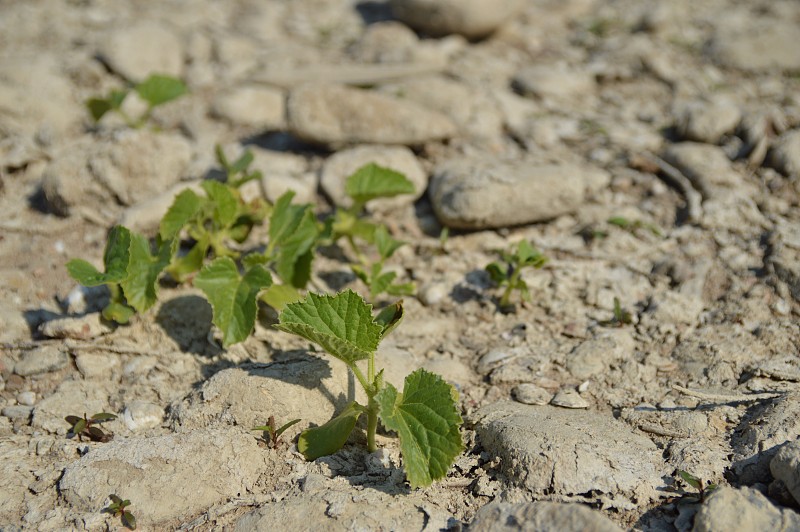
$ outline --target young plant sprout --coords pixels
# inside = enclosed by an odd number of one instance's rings
[[[276,448],[280,445],[281,441],[280,437],[286,430],[300,421],[300,419],[294,419],[277,428],[274,416],[269,416],[267,425],[259,426],[252,428],[251,430],[264,432],[264,440],[266,441],[270,448]]]
[[[501,251],[502,261],[489,263],[485,268],[493,282],[499,286],[505,288],[498,305],[502,311],[513,310],[514,306],[511,302],[512,293],[516,290],[520,293],[520,299],[524,301],[530,301],[530,295],[527,284],[521,277],[521,273],[524,268],[532,268],[539,269],[546,264],[547,258],[542,254],[527,241],[521,241],[513,252]]]
[[[168,76],[154,74],[132,88],[147,105],[147,109],[138,117],[130,117],[122,108],[123,103],[131,91],[131,89],[113,90],[104,98],[92,98],[86,101],[86,106],[95,122],[99,122],[101,118],[109,112],[113,112],[119,115],[130,128],[141,128],[147,123],[154,109],[187,93],[188,89],[184,83],[178,79]]]
[[[714,490],[718,489],[718,485],[710,482],[705,483],[699,478],[683,470],[679,470],[678,473],[681,478],[684,481],[698,492],[697,496],[692,495],[685,497],[688,498],[694,499],[701,503],[705,502],[705,500]]]
[[[100,442],[106,442],[110,440],[112,435],[104,432],[98,427],[93,425],[116,419],[116,415],[109,413],[102,412],[93,415],[88,419],[85,413],[82,417],[71,415],[64,418],[71,425],[69,433],[78,437],[81,442],[83,436],[88,437],[91,441]]]
[[[112,502],[103,511],[112,515],[115,517],[120,517],[123,526],[131,530],[136,530],[136,521],[134,515],[126,508],[131,505],[131,500],[123,499],[113,493],[109,497]]]

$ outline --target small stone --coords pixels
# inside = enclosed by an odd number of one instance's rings
[[[160,23],[149,21],[113,29],[100,47],[99,54],[111,69],[131,81],[138,82],[155,73],[178,77],[182,76],[184,63],[183,52],[183,44],[174,29]]]
[[[800,177],[800,130],[791,130],[781,135],[773,145],[770,157],[771,164],[779,171],[788,176]]]
[[[796,53],[796,45],[800,40],[800,27],[793,20],[783,20],[771,17],[757,17],[745,10],[738,10],[722,21],[711,43],[710,50],[715,59],[721,64],[748,71],[763,71],[769,69],[800,70],[800,54]]]
[[[39,347],[24,353],[20,361],[15,364],[14,371],[16,374],[24,377],[57,371],[65,367],[69,361],[68,355],[58,347],[54,345],[48,345]]]
[[[156,427],[160,425],[164,418],[164,409],[158,405],[145,401],[136,400],[127,405],[122,414],[122,419],[126,427],[132,431],[137,431]]]
[[[368,209],[374,211],[390,211],[400,207],[413,204],[426,191],[428,180],[427,175],[414,154],[410,149],[400,146],[361,146],[338,152],[327,159],[324,164],[321,173],[320,185],[324,192],[338,205],[347,207],[353,202],[345,193],[345,184],[348,177],[366,164],[373,163],[400,173],[413,183],[415,192],[411,194],[402,194],[395,197],[373,200],[366,205]]]
[[[482,375],[486,374],[491,370],[498,366],[502,363],[506,363],[515,358],[515,354],[511,350],[493,349],[481,356],[477,368],[478,373]]]
[[[688,140],[715,144],[725,135],[732,132],[741,121],[742,115],[740,107],[729,100],[721,98],[716,98],[711,101],[695,100],[688,103],[678,110],[676,119],[678,132],[682,137]]]
[[[33,406],[36,402],[36,393],[32,391],[25,391],[17,394],[16,398],[17,402],[21,405],[28,406]]]
[[[574,349],[567,357],[566,367],[574,376],[580,379],[584,379],[601,374],[606,371],[611,363],[631,357],[635,347],[633,337],[626,331],[619,331],[585,341]]]
[[[445,300],[448,296],[449,292],[448,288],[444,283],[438,282],[431,282],[422,287],[419,292],[419,300],[426,306],[434,306]]]
[[[721,147],[692,142],[683,142],[676,144],[670,145],[664,153],[664,159],[679,169],[704,195],[709,195],[714,187],[734,187],[741,183],[741,178],[732,167],[730,161]]]
[[[774,457],[770,463],[770,470],[774,478],[783,482],[785,486],[791,494],[795,501],[800,502],[800,443],[796,440],[781,445]]]
[[[551,405],[573,409],[584,409],[589,407],[589,403],[584,399],[580,395],[576,390],[570,389],[563,389],[556,393],[550,402]]]
[[[433,36],[439,36],[456,33],[471,39],[483,37],[491,33],[521,10],[525,3],[520,0],[451,0],[392,0],[390,3],[395,17],[415,29]]]
[[[576,532],[583,531],[606,532],[622,532],[621,528],[600,512],[578,503],[560,503],[543,501],[516,503],[502,502],[496,500],[480,508],[468,529],[472,532],[516,532],[521,531],[554,532]]]
[[[88,340],[108,333],[112,331],[111,327],[104,322],[99,313],[94,313],[79,317],[74,317],[62,318],[49,321],[41,325],[39,330],[41,334],[49,338],[67,338],[81,340]]]
[[[335,145],[369,143],[414,145],[450,137],[456,134],[456,127],[446,116],[413,103],[367,90],[351,88],[339,85],[319,85],[303,85],[290,92],[287,107],[290,132],[300,138],[313,142]]]
[[[586,98],[594,93],[596,86],[595,78],[585,69],[573,69],[563,64],[553,65],[536,65],[524,68],[517,73],[513,80],[514,84],[523,95],[532,95],[542,99],[549,99],[557,101],[571,100],[577,97]]]
[[[33,407],[24,405],[16,405],[12,406],[7,406],[2,409],[2,415],[7,418],[13,421],[16,420],[20,420],[29,421],[32,415]]]
[[[610,180],[608,173],[598,168],[568,164],[544,164],[529,160],[506,162],[482,158],[469,157],[449,160],[438,166],[431,180],[429,195],[436,215],[443,224],[453,228],[466,229],[481,229],[501,227],[548,220],[573,211],[583,204],[588,196],[608,184]]]
[[[242,85],[222,92],[215,97],[212,106],[212,111],[215,115],[238,125],[257,127],[263,130],[277,130],[285,127],[285,94],[280,90],[265,86],[254,86]]]
[[[546,405],[553,399],[553,395],[546,390],[532,383],[520,383],[512,389],[512,396],[517,402],[530,405]]]
[[[81,374],[87,379],[94,379],[110,377],[111,373],[120,365],[120,359],[117,355],[108,354],[82,353],[75,356],[76,365]]]
[[[763,495],[757,490],[747,487],[736,489],[729,487],[720,487],[709,498],[705,503],[701,505],[694,519],[693,532],[711,532],[723,530],[800,530],[800,515],[789,509],[782,509],[774,505]]]
[[[659,296],[653,298],[650,303],[646,312],[647,317],[651,317],[657,323],[663,323],[692,325],[698,322],[700,315],[704,308],[703,300],[699,296],[692,294],[685,294],[672,291],[668,291]]]

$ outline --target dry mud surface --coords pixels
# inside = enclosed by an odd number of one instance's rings
[[[119,529],[120,521],[103,512],[111,492],[129,499],[141,530],[173,530],[771,530],[800,528],[800,325],[800,3],[786,0],[616,1],[609,0],[391,1],[338,0],[121,2],[106,0],[0,2],[0,530]],[[176,191],[215,174],[214,144],[233,152],[251,148],[265,180],[249,192],[274,199],[289,187],[324,213],[342,199],[342,179],[371,159],[402,171],[418,184],[419,195],[371,205],[372,216],[409,244],[392,260],[402,278],[417,282],[418,295],[406,299],[407,317],[378,354],[394,383],[420,365],[440,374],[459,389],[466,448],[446,478],[423,490],[408,489],[395,437],[379,432],[380,452],[366,453],[362,434],[334,455],[306,463],[293,444],[300,430],[328,420],[351,392],[352,381],[337,361],[310,351],[308,343],[274,329],[275,314],[264,308],[253,336],[225,351],[215,342],[210,307],[194,287],[162,285],[157,307],[116,330],[97,319],[104,292],[77,288],[64,266],[71,257],[100,263],[107,230],[120,221],[149,235]],[[157,71],[185,79],[192,93],[156,111],[153,128],[132,131],[110,116],[94,126],[81,102]],[[533,300],[503,314],[484,266],[504,247],[529,239],[550,258],[545,268],[525,273]],[[68,439],[65,414],[116,412],[108,444]],[[324,290],[363,289],[338,250],[330,250],[315,263],[315,283]],[[289,444],[271,450],[248,429],[270,417],[303,420],[284,435]],[[722,485],[704,504],[691,503],[675,480],[679,469]],[[610,327],[615,296],[633,316],[630,325]],[[607,222],[612,216],[640,224],[627,230]],[[246,245],[259,246],[266,234],[257,230]]]

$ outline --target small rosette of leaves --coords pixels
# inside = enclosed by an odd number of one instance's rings
[[[181,80],[168,76],[153,74],[143,81],[135,85],[132,90],[147,104],[147,109],[142,115],[136,118],[127,115],[122,108],[123,103],[131,91],[127,89],[110,91],[106,97],[92,98],[86,101],[86,106],[95,122],[99,122],[108,112],[114,112],[121,116],[129,127],[142,127],[147,121],[155,108],[186,94],[188,90],[186,86]]]
[[[136,521],[134,516],[127,508],[131,505],[131,501],[127,499],[123,499],[115,494],[109,496],[111,502],[103,511],[116,517],[120,517],[123,526],[131,530],[136,530]]]
[[[71,415],[64,418],[70,425],[69,434],[77,436],[80,441],[84,436],[95,442],[106,442],[110,440],[112,436],[98,427],[93,425],[113,420],[118,417],[112,413],[101,412],[87,418],[86,414],[82,417]]]
[[[265,439],[273,449],[279,445],[282,434],[291,427],[301,421],[300,419],[291,420],[280,427],[277,427],[274,416],[270,416],[267,425],[253,427],[251,430],[264,432],[265,436]]]
[[[698,492],[696,497],[694,496],[689,496],[702,503],[714,491],[718,489],[718,485],[710,482],[704,484],[703,480],[684,470],[679,470],[678,472],[681,479]]]
[[[530,301],[530,294],[527,284],[521,276],[522,269],[531,268],[539,269],[546,264],[547,258],[527,241],[521,241],[512,253],[505,251],[501,252],[502,261],[494,262],[487,265],[485,269],[494,283],[505,288],[498,305],[502,309],[513,308],[511,301],[511,296],[514,291],[520,292],[520,299],[524,301]]]
[[[215,154],[218,162],[221,166],[226,175],[226,184],[238,188],[250,181],[262,179],[262,173],[258,170],[250,171],[249,168],[254,160],[254,156],[251,150],[246,150],[234,161],[229,161],[221,146],[217,145],[215,148]]]

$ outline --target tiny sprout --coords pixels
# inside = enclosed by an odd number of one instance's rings
[[[604,326],[621,327],[624,325],[631,325],[633,322],[632,314],[628,311],[622,308],[618,297],[614,297],[614,303],[613,318],[609,320],[605,320],[599,323]]]
[[[616,216],[608,219],[607,223],[633,233],[640,229],[645,229],[652,233],[654,236],[661,237],[662,235],[661,230],[654,224],[642,221],[643,220],[630,220],[621,216]]]
[[[527,284],[521,277],[522,268],[530,267],[538,269],[543,267],[548,259],[527,241],[521,241],[513,253],[501,251],[502,261],[492,262],[485,267],[491,278],[498,286],[505,288],[498,305],[501,311],[513,310],[511,299],[512,292],[517,289],[520,293],[520,299],[524,301],[530,301],[530,295]]]
[[[251,430],[264,432],[264,439],[270,448],[277,448],[282,443],[281,436],[286,430],[300,421],[300,419],[295,419],[288,422],[276,429],[276,422],[274,416],[269,416],[267,425],[259,426],[252,428]]]
[[[685,498],[697,499],[702,504],[709,494],[718,488],[718,485],[708,481],[705,483],[699,478],[684,470],[679,470],[678,473],[681,478],[684,481],[698,492],[698,496],[691,495]]]
[[[132,88],[147,105],[145,112],[140,117],[130,117],[122,108],[123,103],[130,92],[129,89],[111,91],[106,97],[95,97],[86,101],[86,106],[95,122],[99,122],[101,118],[109,112],[114,112],[123,118],[128,126],[134,128],[141,128],[146,124],[155,108],[188,93],[188,89],[181,80],[168,76],[154,74]]]
[[[91,441],[100,442],[107,442],[111,440],[112,434],[103,432],[99,427],[93,425],[116,419],[116,415],[109,413],[102,412],[93,415],[91,418],[87,418],[85,412],[83,417],[71,415],[65,417],[65,419],[71,426],[68,434],[76,435],[81,442],[83,436],[88,437]]]
[[[131,501],[126,499],[124,500],[115,494],[111,494],[109,497],[112,502],[109,506],[102,511],[108,513],[116,517],[120,517],[123,526],[131,530],[136,530],[136,523],[135,518],[131,512],[126,509],[127,507],[131,505]]]

